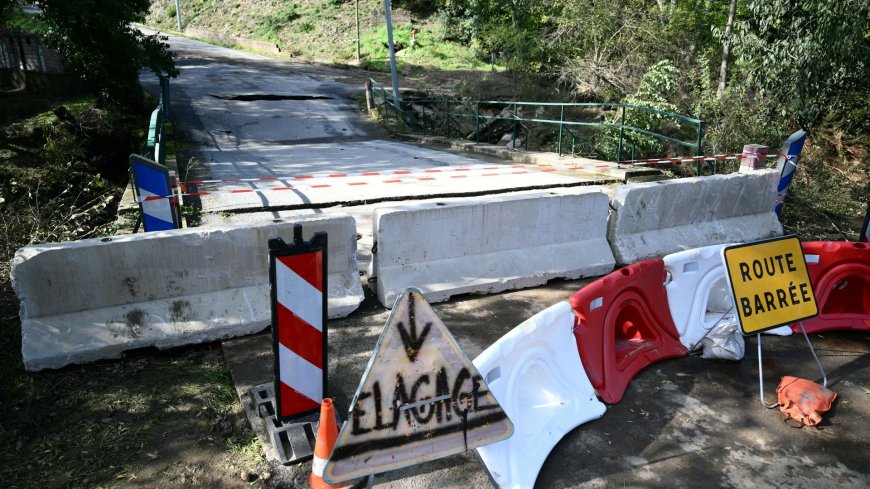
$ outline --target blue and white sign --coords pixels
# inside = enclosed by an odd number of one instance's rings
[[[787,190],[794,176],[795,171],[797,167],[798,158],[803,148],[806,138],[806,131],[800,130],[792,134],[785,142],[778,160],[777,169],[780,175],[779,182],[777,188],[777,195],[775,207],[775,212],[777,216],[781,215],[783,204],[787,194]]]
[[[172,193],[169,176],[169,171],[166,167],[134,153],[130,158],[136,196],[141,210],[143,225],[146,232],[175,229],[178,227],[171,197]]]

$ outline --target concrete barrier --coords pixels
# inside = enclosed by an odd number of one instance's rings
[[[605,237],[608,199],[600,187],[562,188],[550,191],[500,195],[489,198],[440,201],[377,209],[374,214],[374,242],[373,268],[377,281],[377,294],[380,302],[388,308],[407,287],[419,288],[429,302],[445,301],[454,295],[466,293],[490,293],[539,285],[555,278],[575,278],[605,274],[613,269],[614,259]]]
[[[617,262],[621,264],[629,264],[648,258],[662,256],[684,250],[716,244],[749,241],[782,235],[782,228],[773,210],[778,176],[773,169],[747,172],[624,185],[616,188],[611,204],[612,210],[608,225],[607,235]]]
[[[356,309],[363,298],[356,262],[356,232],[353,218],[346,215],[324,214],[319,216],[264,224],[166,231],[63,243],[28,246],[19,250],[12,261],[12,284],[21,302],[22,350],[26,369],[31,371],[120,356],[123,351],[150,346],[164,348],[247,334],[264,329],[271,319],[267,240],[276,236],[292,243],[294,223],[302,224],[305,240],[318,231],[328,232],[329,317],[342,317]]]

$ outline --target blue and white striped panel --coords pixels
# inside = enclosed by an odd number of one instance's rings
[[[158,168],[154,163],[148,164],[134,159],[131,163],[140,199],[146,199],[153,196],[165,197],[171,195],[171,190],[168,183],[168,170],[164,168]],[[155,231],[176,229],[170,199],[157,199],[153,200],[140,202],[140,207],[142,211],[144,231]]]
[[[788,158],[781,156],[779,158],[777,169],[780,173],[780,179],[777,188],[777,197],[775,207],[775,212],[777,216],[781,215],[783,204],[787,194],[787,190],[793,178],[797,166],[798,158],[803,148],[806,138],[806,132],[802,131],[797,131],[790,136],[785,142],[783,146],[782,153],[788,156]]]

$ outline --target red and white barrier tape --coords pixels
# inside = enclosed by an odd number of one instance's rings
[[[306,174],[272,177],[219,179],[189,180],[179,183],[183,185],[218,184],[223,183],[246,183],[291,180],[295,181],[304,180],[326,179],[360,177],[393,176],[426,174],[476,172],[496,170],[507,168],[526,168],[526,165],[515,165],[507,166],[503,165],[489,166],[478,165],[466,167],[441,167],[364,172],[353,172],[347,173],[343,172],[316,174]]]
[[[282,186],[225,190],[187,191],[186,187],[182,186],[183,192],[179,195],[193,197],[250,193],[262,193],[280,191],[305,190],[344,186],[358,186],[374,184],[389,184],[412,183],[435,180],[439,178],[446,179],[463,179],[473,177],[486,177],[510,175],[523,175],[535,173],[548,173],[555,170],[548,170],[530,171],[525,165],[513,165],[511,166],[504,166],[484,167],[488,171],[478,174],[472,174],[465,172],[446,175],[439,175],[435,172],[416,172],[421,176],[408,177],[403,173],[395,174],[396,178],[374,181],[346,181],[338,183],[328,183],[310,184],[306,182],[294,184],[294,186]],[[140,197],[138,202],[148,202],[156,200],[169,199],[177,196],[156,196]],[[240,179],[239,183],[253,183],[260,180],[249,179],[245,181]]]
[[[638,160],[627,160],[621,161],[617,164],[626,166],[643,165],[663,164],[670,163],[684,163],[706,161],[716,161],[735,160],[747,156],[759,156],[759,155],[745,153],[741,154],[730,154],[708,155],[681,157],[672,157]],[[791,160],[795,155],[775,154],[768,154],[766,158],[775,158],[784,157]]]

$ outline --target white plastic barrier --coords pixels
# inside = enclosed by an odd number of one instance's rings
[[[381,304],[390,308],[398,295],[408,287],[417,287],[429,302],[439,302],[461,293],[490,293],[539,285],[556,278],[572,279],[603,274],[613,270],[614,260],[605,236],[609,200],[600,187],[581,187],[539,192],[503,195],[477,199],[450,200],[377,209],[374,214],[374,238],[376,252],[373,257],[373,267],[377,280],[377,294]]]
[[[31,371],[120,356],[123,351],[148,346],[162,348],[208,341],[255,332],[267,327],[271,319],[267,240],[278,237],[292,243],[294,224],[302,224],[305,240],[320,230],[328,233],[328,257],[329,317],[342,317],[356,309],[364,297],[355,261],[356,233],[354,219],[347,215],[323,214],[291,221],[252,225],[165,231],[62,243],[34,245],[19,249],[12,261],[12,284],[21,302],[22,346],[25,368]]]
[[[721,253],[728,244],[721,244],[692,249],[667,255],[663,259],[668,276],[665,283],[669,306],[674,322],[680,335],[680,340],[683,345],[689,348],[697,347],[706,334],[723,320],[733,319],[736,315],[733,305],[733,296],[727,281],[726,270]],[[787,326],[768,331],[769,334],[787,335],[792,332]]]
[[[725,268],[721,256],[721,250],[727,245],[713,245],[666,255],[663,259],[668,275],[665,285],[670,310],[680,336],[681,343],[688,348],[698,345],[702,338],[727,314],[734,314],[732,294],[728,285]]]
[[[474,360],[474,364],[483,376],[490,390],[514,424],[514,435],[506,440],[478,448],[479,455],[493,479],[502,488],[533,488],[539,471],[551,450],[564,435],[579,425],[602,416],[606,408],[596,397],[594,389],[585,374],[573,334],[574,315],[568,302],[560,302],[535,315],[516,327],[489,347]]]
[[[782,228],[774,211],[775,192],[778,175],[774,170],[762,170],[744,174],[737,173],[623,185],[617,188],[611,203],[613,209],[608,224],[608,238],[618,264],[630,264],[648,258],[661,256],[692,248],[730,242],[745,242],[782,235]]]

